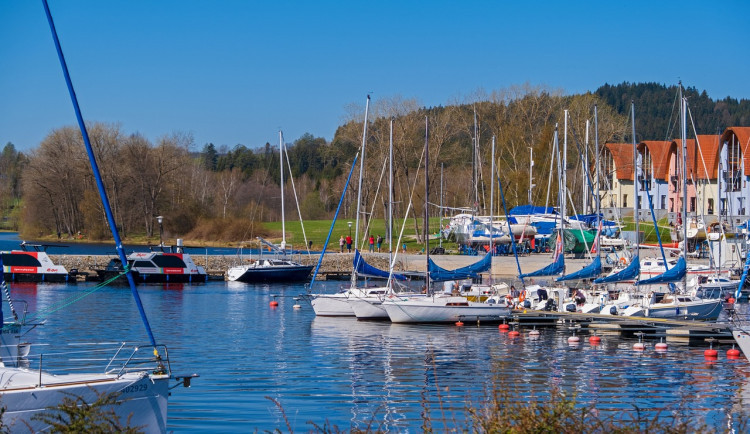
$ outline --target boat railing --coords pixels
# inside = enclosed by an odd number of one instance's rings
[[[39,372],[41,385],[42,373],[58,375],[88,373],[114,374],[118,377],[130,372],[147,372],[160,375],[171,375],[171,367],[167,347],[163,345],[141,345],[125,342],[109,342],[105,343],[72,343],[67,345],[67,350],[52,352],[45,351],[19,358],[19,365],[33,371]],[[32,348],[41,346],[34,344]]]

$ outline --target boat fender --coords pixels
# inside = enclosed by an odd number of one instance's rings
[[[610,309],[610,314],[613,315],[617,315],[617,307],[615,306],[611,306]]]

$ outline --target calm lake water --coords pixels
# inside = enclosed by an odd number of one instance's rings
[[[421,432],[423,415],[429,414],[434,429],[443,431],[466,419],[466,405],[480,405],[493,378],[519,400],[544,399],[553,388],[577,395],[579,402],[595,404],[600,411],[644,410],[665,415],[678,408],[720,430],[727,427],[724,416],[741,411],[750,401],[750,366],[745,358],[727,360],[724,346],[716,363],[705,362],[703,348],[671,345],[665,355],[655,352],[651,341],[644,353],[632,350],[633,340],[604,335],[601,346],[591,347],[584,334],[578,347],[567,344],[568,331],[542,329],[540,338],[532,340],[525,329],[520,338],[513,339],[493,325],[464,327],[360,322],[346,318],[316,318],[310,306],[302,300],[300,310],[293,309],[294,297],[304,292],[304,285],[251,285],[212,281],[204,285],[178,287],[140,286],[140,293],[158,342],[168,345],[174,373],[200,373],[190,389],[176,388],[170,397],[168,428],[177,432],[244,432],[279,428],[286,433],[287,420],[294,431],[308,431],[314,427],[307,422],[334,424],[343,429],[372,425],[394,432]],[[43,345],[87,341],[148,341],[129,289],[107,287],[47,317],[47,323],[29,333],[33,354],[43,350]],[[13,298],[27,300],[31,311],[42,310],[93,287],[90,284],[73,285],[34,284],[12,285]],[[278,308],[268,307],[273,294],[280,294]],[[334,289],[339,283],[322,283],[315,290]],[[286,414],[286,422],[276,405],[266,397],[277,399]]]

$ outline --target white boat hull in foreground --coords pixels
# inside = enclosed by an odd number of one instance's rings
[[[500,321],[510,316],[510,310],[506,305],[473,302],[469,301],[464,297],[438,295],[431,297],[400,298],[395,297],[385,300],[382,304],[392,322],[397,323],[430,323],[468,321]]]

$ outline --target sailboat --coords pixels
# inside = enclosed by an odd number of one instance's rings
[[[266,258],[260,257],[256,260],[252,260],[249,264],[243,264],[229,268],[227,272],[227,280],[250,283],[257,282],[299,282],[308,280],[313,265],[304,265],[289,258],[287,249],[285,227],[284,196],[284,161],[285,149],[282,130],[279,134],[280,168],[281,208],[282,230],[282,241],[279,247],[259,237],[258,240],[276,254],[276,257]]]
[[[430,283],[434,276],[436,280],[453,281],[452,276],[441,276],[434,264],[430,264],[429,231],[429,155],[428,140],[429,136],[428,119],[425,117],[425,196],[423,237],[424,235],[426,260],[429,269],[426,275],[425,290],[428,296],[399,296],[395,294],[383,301],[382,306],[388,314],[391,321],[395,323],[438,323],[455,322],[463,320],[490,321],[499,321],[505,319],[510,313],[509,307],[504,304],[475,302],[457,294],[450,283],[443,293],[437,294],[431,290]],[[491,251],[485,257],[482,261],[491,261]]]
[[[0,337],[3,345],[2,361],[4,365],[0,369],[0,397],[4,411],[2,415],[3,426],[12,429],[28,429],[33,432],[45,431],[51,428],[46,422],[33,418],[62,403],[64,399],[80,399],[88,405],[105,396],[113,397],[115,404],[106,406],[120,420],[147,432],[166,432],[167,408],[171,379],[175,378],[187,387],[192,376],[181,377],[172,375],[166,346],[157,345],[144,311],[132,274],[126,272],[133,296],[150,340],[150,344],[137,347],[131,352],[120,346],[101,372],[88,372],[82,369],[73,373],[51,372],[44,370],[49,364],[42,365],[42,355],[38,360],[38,366],[31,368],[23,367],[18,356],[18,341],[23,319],[14,313],[9,323],[3,322]],[[118,253],[123,263],[127,262],[122,244],[76,97],[47,2],[43,0],[43,4],[83,138],[103,205]],[[0,276],[0,284],[5,290],[5,280]],[[10,302],[7,291],[3,291]]]
[[[366,144],[370,95],[367,96],[364,121],[360,162],[359,183],[356,213],[355,238],[355,253],[351,278],[349,287],[333,294],[310,294],[311,302],[314,311],[317,316],[356,316],[348,300],[353,297],[361,297],[378,296],[386,293],[389,289],[386,287],[374,287],[370,288],[357,286],[358,268],[363,261],[359,255],[358,249],[361,195],[364,170],[364,163]]]

